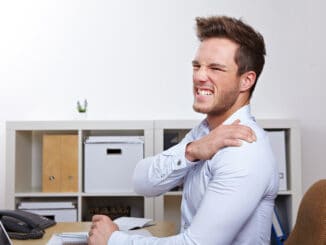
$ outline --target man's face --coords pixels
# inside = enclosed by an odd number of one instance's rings
[[[197,51],[193,64],[193,84],[194,102],[193,107],[195,111],[213,116],[221,115],[230,109],[231,107],[236,101],[238,97],[240,88],[240,78],[237,74],[238,67],[234,60],[235,53],[238,48],[237,44],[225,38],[209,38],[209,39],[202,41]]]

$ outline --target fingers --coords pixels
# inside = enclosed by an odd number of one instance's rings
[[[232,130],[234,130],[238,132],[239,134],[232,135],[236,138],[241,139],[251,143],[255,141],[256,141],[256,136],[254,131],[249,127],[244,125],[240,125],[240,119],[236,119],[231,125]]]
[[[250,127],[242,125],[233,125],[232,132],[233,138],[241,139],[246,141],[250,143],[255,142],[257,138],[256,137],[255,133]]]
[[[236,125],[240,124],[240,119],[236,119],[232,124],[232,125]]]
[[[238,135],[237,133],[235,138],[243,140],[249,142],[247,143],[252,143],[256,141],[256,136],[254,132],[255,131],[250,131],[252,132],[239,132]]]
[[[111,220],[108,216],[104,215],[101,215],[97,214],[92,216],[92,221],[94,222],[103,220],[107,219],[111,221]]]
[[[245,140],[251,143],[255,141],[256,141],[256,136],[254,131],[250,128],[248,128],[247,131],[246,135],[245,133],[245,137],[244,141]]]
[[[216,128],[215,135],[218,137],[223,137],[225,141],[226,140],[232,139],[243,140],[249,143],[255,142],[257,140],[255,132],[249,127],[244,125],[236,124],[235,125],[236,121],[229,125],[224,125],[219,127],[219,128],[220,129]],[[224,145],[228,146],[232,145],[226,144]],[[233,143],[232,146],[234,146]]]
[[[98,230],[93,229],[95,230],[91,229],[88,233],[88,244],[91,245],[95,245],[99,244],[98,241],[98,235],[99,235],[97,231]]]
[[[242,141],[237,139],[226,139],[225,141],[225,145],[230,146],[238,147],[242,145]]]
[[[90,228],[91,230],[96,228],[97,226],[95,222],[93,222]]]
[[[97,223],[93,221],[91,225],[90,229],[88,233],[89,237],[93,235],[95,230],[96,230],[97,226]]]
[[[92,221],[95,222],[93,221],[98,221],[102,219],[103,219],[103,215],[100,215],[96,214],[92,216]]]

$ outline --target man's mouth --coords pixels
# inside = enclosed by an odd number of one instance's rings
[[[200,88],[196,88],[196,94],[198,95],[209,96],[213,94],[213,91],[209,89]]]

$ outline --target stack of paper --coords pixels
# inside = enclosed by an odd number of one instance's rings
[[[40,202],[34,201],[24,201],[19,204],[18,209],[64,209],[75,208],[75,206],[73,202],[67,201],[44,201]]]
[[[120,231],[122,231],[132,235],[152,236],[152,234],[148,231],[144,229],[139,229],[135,230],[136,228],[140,228],[154,224],[151,219],[131,217],[121,217],[114,220],[114,221],[118,226]],[[87,245],[88,233],[89,232],[68,232],[64,233],[54,234],[51,238],[47,244],[48,245],[62,245],[66,244],[83,245]]]
[[[88,232],[68,232],[66,233],[54,234],[48,242],[47,245],[62,245],[67,244],[82,245],[86,245],[89,243],[87,242],[88,236]]]

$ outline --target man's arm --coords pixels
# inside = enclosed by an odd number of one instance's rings
[[[165,238],[149,237],[145,237],[137,235],[129,235],[123,232],[111,230],[109,240],[107,244],[114,245],[118,244],[149,245],[169,245],[173,244],[180,245],[203,244],[208,245],[223,244],[232,244],[235,238],[254,211],[261,200],[271,174],[271,167],[265,166],[263,163],[251,165],[244,167],[241,165],[246,165],[246,161],[250,163],[252,159],[245,159],[243,154],[238,155],[236,151],[231,151],[222,160],[214,157],[211,162],[214,174],[209,184],[196,214],[191,223],[190,227],[183,232],[177,235]],[[253,238],[257,243],[257,234],[253,233]],[[234,153],[238,156],[234,158]]]
[[[140,244],[144,245],[155,244],[159,245],[160,244],[164,245],[171,244],[196,244],[195,241],[189,231],[186,231],[178,235],[165,238],[147,237],[139,236],[135,235],[131,236],[127,234],[122,232],[118,232],[117,226],[116,228],[110,223],[113,223],[108,217],[104,216],[98,217],[94,221],[98,223],[93,229],[99,229],[102,231],[107,231],[102,234],[102,232],[96,232],[94,237],[92,228],[90,232],[93,237],[93,241],[102,241],[106,238],[110,238],[108,244]],[[253,131],[249,128],[244,126],[238,125],[240,127],[232,127],[232,130],[222,136],[234,140],[236,135],[241,139],[245,140],[249,142],[255,139],[255,135]],[[142,162],[148,166],[143,169],[139,169],[139,174],[137,177],[140,184],[142,181],[146,180],[145,184],[142,188],[146,189],[146,185],[148,180],[148,170],[155,160],[155,158],[150,161],[144,161]],[[220,131],[217,130],[213,132],[215,137],[211,137],[202,141],[196,142],[203,144],[215,144],[208,139],[210,139],[215,142],[217,141],[214,139]],[[200,224],[199,227],[195,228],[200,230],[204,228]],[[177,180],[179,179],[177,176],[177,170],[174,173]],[[223,127],[221,131],[229,129],[227,127]],[[224,144],[230,142],[223,139]],[[157,190],[162,190],[159,184]],[[90,242],[90,244],[101,244],[95,242],[93,243]],[[149,191],[151,193],[152,186],[150,186]],[[184,143],[184,147],[189,144]],[[216,201],[212,204],[216,206]],[[211,220],[209,216],[206,220]],[[239,133],[239,128],[242,132]],[[183,150],[183,156],[185,153]],[[155,185],[153,189],[156,189]],[[145,173],[145,175],[141,174]]]
[[[183,141],[164,152],[155,156],[146,158],[140,161],[137,165],[134,171],[133,179],[133,183],[134,189],[136,193],[141,194],[145,196],[157,196],[170,190],[178,185],[182,184],[184,178],[190,169],[194,164],[189,161],[185,158],[185,148],[188,143],[190,139],[186,137]]]
[[[151,157],[141,160],[137,165],[134,171],[134,175],[133,179],[135,191],[140,194],[147,196],[156,196],[166,192],[182,183],[184,178],[191,167],[192,167],[201,160],[209,160],[220,149],[226,146],[241,146],[241,139],[250,143],[256,140],[255,132],[249,127],[239,124],[241,120],[237,120],[230,125],[221,125],[208,133],[206,136],[196,139],[198,127],[189,132],[186,136],[179,144],[153,157]]]

